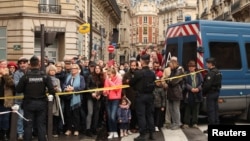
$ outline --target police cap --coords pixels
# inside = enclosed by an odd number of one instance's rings
[[[209,58],[207,58],[206,61],[208,63],[210,63],[214,65],[216,64],[216,62],[215,58],[211,57]]]
[[[141,59],[144,60],[150,60],[150,55],[146,54],[145,54],[141,56]]]

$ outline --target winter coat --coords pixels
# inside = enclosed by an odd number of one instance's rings
[[[129,123],[131,118],[131,113],[130,109],[126,106],[124,107],[121,105],[120,105],[117,110],[117,114],[118,120],[120,123]]]
[[[179,78],[177,78],[167,81],[168,86],[167,95],[167,99],[175,101],[182,100],[183,98],[182,92],[182,88],[183,78],[181,77]],[[173,77],[179,76],[184,74],[183,69],[183,68],[179,66],[180,67],[174,68],[176,69],[171,70],[170,78]]]
[[[186,76],[185,81],[185,85],[187,92],[185,95],[184,100],[186,103],[201,102],[202,102],[202,88],[203,78],[201,74],[200,73],[196,73],[198,74],[195,74],[195,80],[196,84],[195,88],[197,88],[200,90],[198,91],[200,92],[196,93],[191,92],[192,87],[193,88],[192,84],[192,80],[191,75]],[[191,72],[186,72],[189,73]]]
[[[120,87],[119,89],[109,90],[107,90],[103,91],[104,95],[107,95],[109,101],[110,100],[117,100],[121,99],[121,96],[122,90]],[[108,78],[105,79],[104,87],[111,87],[115,86],[122,85],[122,78],[117,75],[113,78],[112,79],[112,80]]]
[[[131,107],[130,107],[132,110],[135,109],[135,101],[136,91],[131,87],[127,88],[122,90],[122,91],[125,96],[131,101]],[[130,69],[128,72],[127,71],[123,77],[122,84],[124,85],[128,85],[130,84],[126,82],[127,79],[130,80],[133,74],[133,71],[132,73]]]
[[[159,108],[164,107],[165,109],[166,103],[166,98],[165,93],[163,88],[161,87],[156,86],[153,92],[154,98],[154,107]]]
[[[9,97],[13,96],[14,92],[15,84],[14,86],[14,81],[12,75],[4,75],[0,77],[0,93],[1,93],[0,97]],[[8,108],[13,106],[14,100],[12,99],[3,99],[5,100],[0,100],[0,104],[2,105],[2,103],[4,107],[8,107]]]

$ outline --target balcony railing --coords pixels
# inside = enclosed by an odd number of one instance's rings
[[[43,4],[38,4],[38,9],[39,11],[37,12],[42,13],[46,13],[57,14],[61,14],[61,5],[57,5]]]
[[[241,5],[241,1],[239,0],[237,1],[231,5],[231,10],[233,15],[236,11],[237,13],[237,10],[239,10]]]

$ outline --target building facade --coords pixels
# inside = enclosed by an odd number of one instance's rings
[[[112,35],[114,27],[116,28],[121,19],[120,16],[120,11],[115,0],[78,0],[74,1],[66,0],[41,0],[27,1],[23,0],[17,1],[8,0],[0,2],[0,49],[1,59],[16,60],[21,56],[29,57],[35,54],[39,56],[41,53],[41,25],[45,26],[45,32],[56,32],[56,37],[53,44],[45,48],[45,55],[56,61],[61,61],[65,55],[75,56],[79,54],[88,57],[89,51],[89,34],[80,34],[78,31],[79,25],[90,21],[90,5],[92,5],[92,23],[93,34],[92,38],[93,46],[92,48],[98,51],[110,43],[109,35]],[[102,56],[100,52],[98,56]]]
[[[130,49],[131,51],[130,36],[130,27],[132,19],[132,14],[130,0],[117,0],[117,2],[119,6],[121,13],[121,20],[118,26],[119,32],[118,47],[115,51],[116,55],[115,60],[121,64],[122,64],[129,61],[130,59],[131,54]]]
[[[196,4],[197,0],[166,0],[162,1],[159,7],[159,39],[158,46],[162,47],[163,49],[165,42],[165,38],[166,30],[168,26],[175,23],[187,21],[196,19],[196,10],[197,6]]]
[[[146,0],[143,0],[134,7],[133,8],[133,13],[132,20],[130,28],[131,38],[130,43],[131,41],[131,51],[132,57],[135,57],[139,51],[139,50],[149,46],[157,46],[158,40],[159,26],[158,28],[159,23],[158,14],[158,8],[157,8],[155,3],[154,2],[150,2]]]
[[[245,22],[250,22],[250,0],[203,0],[201,1],[197,0],[197,15],[198,19],[218,20],[228,21]]]

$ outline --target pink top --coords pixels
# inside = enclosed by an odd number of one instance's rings
[[[109,100],[121,99],[122,89],[120,88],[121,89],[107,90],[106,90],[103,92],[106,97],[107,95]],[[110,87],[120,85],[122,85],[122,81],[121,77],[120,77],[117,75],[111,79],[110,78],[106,78],[105,80],[104,87]]]

